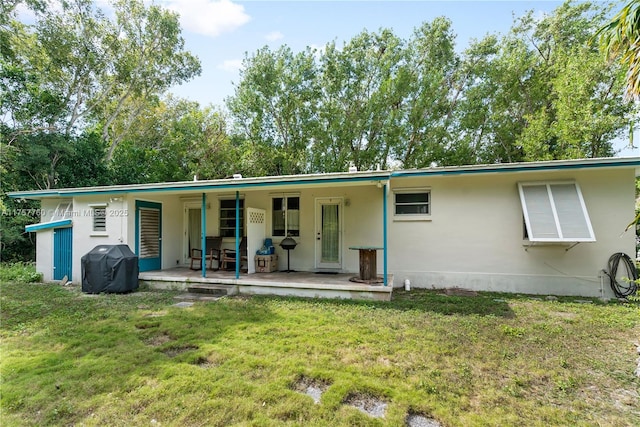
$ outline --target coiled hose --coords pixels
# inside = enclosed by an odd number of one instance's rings
[[[633,260],[626,253],[615,253],[609,258],[608,265],[608,272],[605,271],[610,280],[611,287],[617,298],[625,298],[636,293],[638,285],[638,272]],[[622,280],[617,280],[618,269],[621,262],[623,262],[626,269],[626,275],[622,275]]]

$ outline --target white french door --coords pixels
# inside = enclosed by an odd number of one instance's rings
[[[338,269],[342,269],[342,217],[343,205],[342,198],[325,198],[321,199],[316,199],[316,268]]]
[[[191,249],[201,249],[202,245],[202,229],[201,204],[195,203],[184,203],[184,228],[183,251],[183,265],[190,265]]]

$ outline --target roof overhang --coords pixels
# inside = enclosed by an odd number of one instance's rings
[[[59,189],[11,192],[7,195],[12,198],[39,199],[95,195],[119,195],[131,193],[169,193],[185,195],[207,192],[228,192],[258,190],[282,191],[286,188],[295,189],[326,186],[337,187],[346,186],[363,186],[375,184],[395,178],[429,176],[445,176],[546,171],[599,169],[610,168],[633,168],[636,176],[640,176],[640,157],[621,157],[619,158],[606,158],[495,164],[460,166],[434,167],[423,169],[388,171],[370,171],[278,176],[173,182]]]
[[[381,181],[389,180],[390,171],[368,171],[362,172],[315,174],[226,179],[195,181],[171,182],[144,184],[122,185],[96,187],[90,187],[11,192],[7,195],[12,198],[38,199],[68,197],[90,195],[115,195],[133,193],[177,193],[185,195],[205,192],[230,192],[251,190],[256,189],[281,190],[286,187],[302,188],[329,185],[333,187],[340,186],[351,186],[374,185]]]
[[[434,167],[425,169],[403,170],[392,172],[391,178],[402,177],[434,176],[445,175],[489,174],[502,173],[548,171],[593,169],[600,168],[617,168],[624,167],[634,169],[636,177],[640,175],[640,157],[623,157],[619,158],[604,158],[569,160],[561,160],[533,162],[476,165],[462,166]]]
[[[64,220],[53,221],[42,223],[33,224],[25,226],[25,232],[32,232],[55,228],[68,226],[72,224],[72,219],[62,219]]]

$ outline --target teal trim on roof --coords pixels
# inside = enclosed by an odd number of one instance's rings
[[[542,164],[538,162],[511,164],[502,164],[478,166],[438,167],[427,169],[395,171],[391,173],[391,178],[404,177],[430,176],[435,175],[457,175],[476,174],[497,173],[545,171],[567,170],[601,168],[620,167],[640,167],[640,159],[635,158],[623,162],[617,161],[597,163],[564,163],[554,164],[550,162]]]
[[[72,224],[72,219],[65,219],[63,220],[54,221],[43,223],[33,224],[25,226],[25,232],[32,232],[39,231],[52,228],[67,226]]]

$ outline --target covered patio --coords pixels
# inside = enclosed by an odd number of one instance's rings
[[[354,299],[387,301],[391,300],[393,287],[393,276],[389,274],[386,287],[382,283],[371,285],[349,281],[355,275],[351,273],[335,273],[331,274],[308,272],[279,272],[244,274],[237,278],[235,271],[207,271],[206,277],[202,277],[201,272],[182,267],[168,269],[142,272],[139,275],[140,284],[148,286],[153,289],[169,289],[197,291],[217,290],[225,290],[228,295],[254,295],[267,294],[271,295],[328,298]]]

